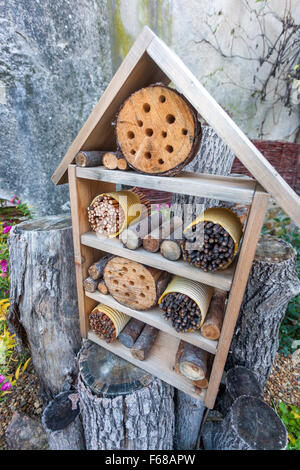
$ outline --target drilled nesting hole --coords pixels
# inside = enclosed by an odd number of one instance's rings
[[[129,139],[133,139],[135,136],[135,135],[132,131],[128,131],[127,135]]]
[[[125,267],[122,268],[122,269],[124,272],[128,272],[128,269]]]
[[[175,121],[175,116],[171,114],[169,114],[166,116],[166,120],[169,124],[173,124]]]
[[[167,132],[166,131],[162,131],[161,135],[162,135],[163,138],[166,138],[167,136]]]
[[[145,131],[146,135],[150,137],[153,135],[153,129],[149,128],[148,127]]]
[[[164,95],[160,95],[159,100],[162,104],[163,103],[166,101],[166,97]]]
[[[118,280],[113,280],[113,283],[116,285],[118,285]]]
[[[151,159],[151,153],[149,152],[145,152],[145,154],[144,154],[146,159]]]
[[[148,113],[149,112],[151,108],[149,104],[148,103],[144,103],[143,107],[144,111],[144,112]]]
[[[126,297],[129,297],[130,294],[127,292],[125,294]]]
[[[145,278],[145,276],[143,275],[141,275],[139,276],[140,280],[144,280]]]
[[[158,161],[159,164],[163,165],[164,164],[164,160],[160,158]]]
[[[187,135],[188,132],[187,129],[183,128],[182,130],[182,134],[185,135]]]
[[[133,281],[129,281],[129,284],[132,286],[134,286],[134,282]]]
[[[171,153],[175,150],[174,149],[171,145],[167,145],[166,148],[167,152]]]
[[[138,294],[141,296],[139,297],[145,298],[145,294],[143,293]]]
[[[135,155],[136,151],[133,149],[129,152],[133,155]]]
[[[134,267],[132,270],[135,274],[136,270]]]
[[[143,121],[139,120],[137,120],[137,123],[139,127],[142,127],[143,125]]]

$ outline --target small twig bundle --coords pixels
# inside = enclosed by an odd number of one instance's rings
[[[96,307],[95,307],[89,315],[89,322],[90,326],[101,338],[106,340],[106,342],[110,343],[116,340],[119,334],[131,318],[127,315],[103,304],[100,304]]]
[[[164,311],[164,316],[166,320],[170,319],[174,328],[175,328],[177,332],[183,332],[196,330],[200,328],[202,319],[202,315],[200,310],[196,302],[184,294],[174,292],[166,295],[161,301],[160,306]]]
[[[105,314],[103,312],[93,311],[89,316],[89,323],[92,330],[96,332],[101,338],[106,340],[108,343],[112,342],[116,340],[116,329],[114,324],[112,320]]]
[[[88,219],[91,226],[93,230],[101,234],[110,235],[114,234],[119,231],[125,219],[125,215],[123,210],[118,201],[111,196],[103,194],[94,199],[88,209]]]
[[[233,259],[235,245],[233,240],[226,230],[220,224],[209,222],[203,222],[198,225],[197,230],[195,225],[194,228],[194,232],[190,231],[184,236],[188,239],[182,242],[183,259],[192,265],[205,271],[209,271],[213,272],[231,263]],[[196,236],[192,236],[196,231],[199,233],[202,228],[204,231],[204,240],[202,246],[197,249],[189,249],[190,246],[196,242]]]

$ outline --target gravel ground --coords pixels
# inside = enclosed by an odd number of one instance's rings
[[[33,418],[40,420],[42,412],[42,401],[39,395],[39,383],[32,367],[24,373],[17,383],[13,390],[15,390],[9,395],[7,395],[7,399],[3,402],[0,403],[0,450],[7,449],[6,442],[4,436],[4,434],[13,414],[16,410],[21,411]]]
[[[272,372],[266,384],[265,391],[265,400],[269,405],[278,404],[280,401],[300,407],[300,348],[294,354],[287,357],[281,354],[277,354],[273,367]]]

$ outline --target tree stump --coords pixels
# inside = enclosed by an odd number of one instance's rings
[[[229,412],[224,419],[221,424],[214,423],[215,432],[212,441],[212,448],[215,450],[282,450],[286,448],[288,436],[285,426],[279,417],[271,407],[258,398],[244,395],[236,399]]]
[[[245,367],[241,366],[236,366],[228,371],[225,378],[225,391],[221,399],[220,406],[223,415],[226,415],[235,400],[240,396],[245,395],[252,396],[263,399],[263,388],[259,382],[256,375],[250,370]]]
[[[64,216],[51,216],[30,220],[13,227],[9,238],[10,260],[10,279],[11,287],[10,291],[11,305],[8,321],[11,328],[16,334],[23,346],[29,346],[34,367],[40,382],[43,399],[47,402],[55,397],[59,392],[69,390],[77,375],[76,355],[81,345],[77,299],[71,218]]]
[[[202,126],[202,139],[199,153],[197,155],[184,169],[185,171],[195,173],[201,173],[221,175],[229,175],[235,157],[233,153],[230,149],[218,135],[211,126]],[[183,209],[185,216],[185,220],[190,222],[199,214],[199,210],[197,211],[196,204],[202,204],[206,208],[217,206],[220,202],[216,200],[174,193],[173,195],[172,204],[175,205],[173,214],[181,216]],[[183,207],[188,204],[190,207]]]
[[[79,355],[79,375],[78,388],[87,450],[118,450],[122,449],[147,450],[173,450],[174,424],[174,413],[173,388],[165,383],[97,345],[89,341],[85,341]]]
[[[67,392],[62,392],[56,396],[54,400],[50,402],[44,410],[42,418],[42,422],[48,436],[49,448],[52,450],[85,450],[85,445],[83,428],[79,413],[79,397],[77,393]]]
[[[204,412],[206,408],[202,400],[198,400],[188,395],[181,391],[177,390],[175,392],[175,450],[190,450],[196,448],[197,440]]]
[[[296,271],[296,252],[290,244],[280,238],[262,236],[257,246],[256,253],[246,289],[235,332],[231,344],[229,357],[227,363],[227,369],[237,365],[242,365],[255,372],[261,385],[263,386],[271,372],[274,360],[279,344],[278,331],[290,299],[300,292],[300,284]]]

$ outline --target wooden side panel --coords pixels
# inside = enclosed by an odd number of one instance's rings
[[[99,252],[90,247],[85,246],[80,244],[80,236],[89,229],[89,225],[87,215],[87,208],[94,197],[103,192],[115,190],[115,185],[110,183],[104,183],[76,178],[76,167],[73,165],[69,165],[68,171],[71,208],[72,217],[73,235],[76,275],[81,334],[83,338],[87,338],[87,316],[90,311],[97,303],[96,301],[84,296],[83,281],[88,275],[88,268],[99,256]]]
[[[268,203],[269,195],[263,192],[257,191],[254,196],[252,206],[249,215],[235,272],[233,281],[229,296],[216,356],[215,356],[206,397],[205,404],[208,408],[213,408],[222,376],[232,337],[243,298],[250,271],[255,254],[257,242],[258,242]]]
[[[174,84],[179,91],[184,95],[203,117],[214,129],[251,173],[274,198],[277,202],[294,221],[300,226],[300,197],[298,196],[241,130],[193,75],[180,59],[159,38],[155,37],[148,46],[147,52]]]
[[[72,163],[76,154],[81,150],[113,150],[116,145],[115,141],[114,128],[112,124],[120,107],[123,102],[130,94],[139,89],[152,83],[161,82],[168,84],[170,81],[163,72],[145,52],[155,35],[148,27],[145,27],[140,35],[135,42],[100,99],[59,165],[53,174],[51,178],[54,184],[62,184],[68,181],[66,175],[68,165]]]

